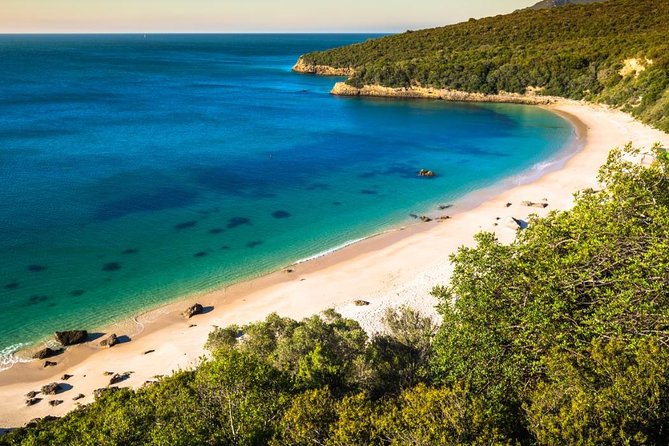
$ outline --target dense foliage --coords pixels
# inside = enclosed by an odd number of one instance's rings
[[[669,3],[665,0],[610,0],[602,3],[536,10],[526,10],[507,15],[492,17],[439,28],[404,33],[332,50],[304,55],[304,60],[311,64],[353,68],[357,71],[348,82],[357,87],[368,84],[395,87],[421,86],[487,93],[507,92],[526,93],[528,88],[539,89],[540,94],[600,102],[622,107],[642,120],[669,131]],[[624,70],[626,61],[635,59],[642,71],[630,69]]]
[[[628,160],[634,150],[613,151],[601,173],[602,191],[581,191],[572,210],[534,219],[511,246],[500,244],[491,233],[478,234],[475,248],[462,248],[453,258],[455,269],[451,285],[434,289],[444,323],[437,329],[430,320],[409,309],[385,314],[386,334],[369,338],[356,322],[346,319],[331,310],[299,322],[274,315],[259,323],[215,329],[207,344],[213,355],[193,371],[181,372],[136,391],[121,389],[106,391],[94,402],[58,420],[43,421],[0,438],[0,445],[153,445],[348,445],[573,444],[600,445],[669,444],[669,159],[657,149],[657,161],[648,169]]]

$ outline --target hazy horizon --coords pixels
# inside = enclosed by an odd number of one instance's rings
[[[222,34],[245,33],[261,34],[282,33],[391,33],[450,24],[469,19],[507,13],[534,3],[532,0],[500,0],[494,3],[487,0],[471,0],[465,7],[453,0],[417,0],[408,9],[406,3],[395,0],[370,0],[363,2],[352,0],[342,0],[334,4],[314,4],[305,0],[286,0],[280,4],[266,0],[225,1],[213,0],[118,0],[114,2],[103,0],[6,0],[0,20],[0,34],[142,34],[181,33]]]

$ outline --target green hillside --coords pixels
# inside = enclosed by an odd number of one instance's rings
[[[569,5],[580,4],[586,4],[602,2],[607,0],[543,0],[530,7],[532,9],[542,9],[560,7]]]
[[[332,50],[307,54],[303,58],[307,64],[354,68],[356,72],[348,81],[352,86],[379,85],[391,87],[407,87],[412,85],[487,93],[507,92],[524,93],[530,87],[539,88],[541,94],[601,102],[620,107],[644,121],[669,131],[669,2],[665,0],[610,0],[602,3],[547,9],[518,11],[512,14],[481,19],[445,27],[404,33]]]

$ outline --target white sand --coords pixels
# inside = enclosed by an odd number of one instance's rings
[[[515,185],[500,192],[482,191],[477,197],[486,197],[479,206],[456,214],[451,220],[418,225],[377,236],[321,258],[295,266],[292,273],[280,272],[171,305],[110,328],[119,335],[130,335],[133,341],[105,350],[98,349],[93,343],[70,348],[66,353],[50,360],[59,362],[56,367],[44,369],[41,361],[18,365],[0,374],[0,428],[19,426],[34,418],[49,415],[61,416],[76,406],[72,398],[80,393],[86,395],[81,403],[91,403],[94,390],[106,386],[110,380],[103,372],[135,372],[121,385],[138,387],[155,375],[168,374],[175,370],[193,367],[204,353],[203,346],[212,327],[261,320],[272,311],[295,318],[306,317],[333,306],[345,316],[357,319],[368,332],[380,331],[380,319],[385,308],[410,305],[436,317],[434,300],[429,293],[434,285],[447,283],[452,271],[447,257],[460,246],[473,244],[473,234],[482,230],[495,231],[502,242],[512,241],[516,231],[506,224],[511,217],[524,220],[532,213],[542,216],[555,209],[569,209],[573,203],[573,193],[581,189],[597,186],[596,176],[598,169],[605,161],[609,150],[631,141],[638,147],[649,148],[655,141],[669,146],[669,136],[642,124],[623,113],[594,106],[566,102],[549,108],[570,117],[584,132],[584,148],[559,168],[525,185]],[[64,382],[60,378],[64,373],[75,375],[66,383],[73,387],[57,396],[48,397],[33,407],[25,407],[25,394],[51,382]],[[195,300],[214,310],[186,321],[178,313]],[[544,209],[525,207],[519,203],[526,200],[537,202],[547,198],[550,207]],[[353,302],[357,299],[369,300],[370,306],[356,307]],[[64,400],[60,406],[52,407],[47,402],[55,399]]]

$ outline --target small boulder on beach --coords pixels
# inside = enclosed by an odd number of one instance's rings
[[[45,359],[59,354],[63,351],[59,349],[53,349],[48,347],[43,349],[42,349],[33,354],[32,358],[35,359]]]
[[[28,398],[33,398],[40,392],[35,391],[31,391],[26,394],[27,399]]]
[[[25,405],[29,407],[41,402],[42,399],[40,398],[30,398],[26,400]]]
[[[62,374],[61,380],[67,381],[68,380],[74,376],[69,374],[64,374],[63,376]]]
[[[53,407],[57,406],[63,403],[63,400],[51,400],[53,401],[49,401],[49,405],[51,405]]]
[[[63,390],[61,384],[55,382],[46,385],[41,388],[41,390],[42,394],[47,395],[54,395],[58,393]]]
[[[110,336],[100,342],[99,345],[100,347],[109,348],[110,348],[118,344],[119,342],[117,335],[113,332]]]
[[[355,305],[360,307],[363,306],[369,306],[370,304],[370,302],[363,300],[357,300],[353,303],[355,303]]]
[[[545,202],[536,202],[528,201],[524,201],[520,203],[524,206],[531,207],[544,208],[548,207],[548,203],[544,201]]]
[[[44,368],[56,366],[57,364],[57,362],[49,361],[45,361],[44,365],[43,366]]]
[[[64,346],[69,346],[86,342],[89,333],[85,330],[71,330],[69,331],[55,332],[55,339],[59,342]]]
[[[202,313],[204,308],[201,304],[197,303],[196,303],[185,310],[182,314],[186,319],[189,319],[194,316]]]
[[[75,401],[85,398],[85,395],[80,393],[80,394],[76,395],[78,396],[73,397],[73,401]]]

